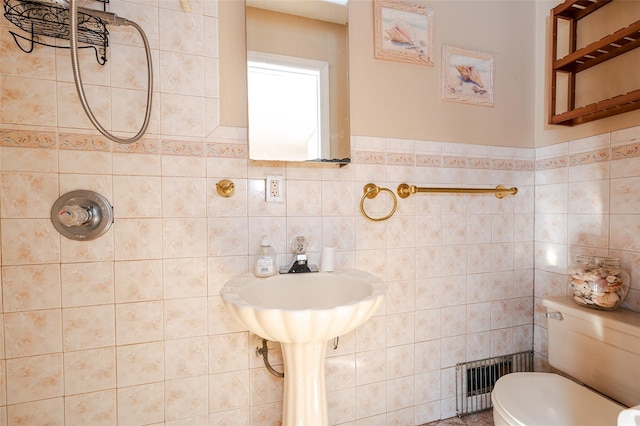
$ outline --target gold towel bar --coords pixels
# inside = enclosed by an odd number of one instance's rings
[[[515,187],[509,188],[499,185],[495,188],[450,188],[428,187],[418,187],[414,185],[409,186],[408,184],[403,183],[398,186],[397,191],[398,195],[402,198],[407,198],[409,195],[417,193],[467,193],[472,194],[487,193],[491,193],[495,194],[496,198],[500,199],[504,198],[507,194],[515,195],[519,190]]]
[[[360,202],[360,210],[363,216],[367,219],[376,222],[384,221],[392,217],[397,208],[397,199],[393,191],[387,188],[380,187],[372,183],[367,183],[363,189],[363,195]],[[451,188],[429,187],[419,187],[403,183],[398,186],[397,191],[398,196],[404,199],[415,193],[446,193],[471,194],[492,193],[499,199],[504,198],[507,194],[516,195],[519,189],[515,187],[509,188],[499,185],[495,188]],[[375,218],[370,216],[366,213],[364,204],[367,199],[372,199],[382,192],[388,192],[393,202],[391,210],[388,214],[382,217]]]

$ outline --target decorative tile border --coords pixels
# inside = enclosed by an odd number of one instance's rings
[[[492,163],[490,159],[486,158],[468,158],[468,168],[471,169],[491,169],[492,167]]]
[[[535,160],[495,159],[474,157],[470,158],[455,156],[447,156],[420,154],[413,155],[409,154],[362,151],[355,151],[353,157],[356,163],[364,164],[397,165],[403,165],[419,167],[450,168],[464,169],[499,170],[526,171],[535,171]]]
[[[537,171],[564,168],[568,166],[568,156],[561,156],[557,157],[549,158],[541,160],[537,160],[535,163],[535,170]]]
[[[158,139],[148,139],[144,138],[130,144],[113,144],[113,152],[129,153],[152,154],[159,154],[161,149],[161,141]]]
[[[533,160],[515,160],[514,165],[515,170],[518,171],[535,171],[535,161]]]
[[[386,154],[383,152],[356,151],[354,154],[355,162],[361,164],[377,164],[382,165],[386,164]]]
[[[57,135],[52,131],[20,130],[0,130],[0,146],[15,147],[42,148],[110,152],[172,155],[248,159],[248,146],[246,141],[234,142],[204,142],[169,140],[161,140],[157,138],[144,138],[131,144],[120,144],[114,143],[100,135],[93,135],[70,133],[61,133]],[[354,163],[367,164],[446,168],[462,168],[490,170],[540,171],[635,157],[640,157],[640,141],[627,144],[569,155],[565,155],[539,160],[498,159],[429,154],[388,153],[377,151],[352,151]]]
[[[613,160],[627,159],[628,158],[640,157],[640,141],[635,143],[629,144],[612,147],[611,158]]]
[[[615,158],[616,149],[603,148],[597,150],[578,153],[565,156],[566,155],[535,161],[535,169],[536,171],[564,168],[571,166],[577,166],[609,161]],[[637,155],[640,155],[639,151]]]
[[[96,151],[109,152],[111,145],[110,141],[102,136],[67,133],[58,134],[59,147],[60,149],[73,150]]]
[[[15,147],[42,148],[57,148],[56,137],[55,132],[42,132],[26,130],[0,130],[0,146]]]
[[[205,156],[205,146],[204,142],[174,141],[169,140],[167,141],[162,141],[162,154],[165,155],[192,156]]]
[[[510,159],[492,159],[491,162],[491,169],[494,170],[502,170],[511,171],[515,169],[514,160]]]
[[[246,143],[211,143],[187,141],[169,140],[162,141],[158,138],[143,138],[131,144],[117,144],[100,135],[68,133],[44,132],[29,130],[0,130],[0,146],[15,147],[42,148],[107,152],[175,155],[192,156],[201,156],[247,158],[247,148]]]
[[[467,158],[465,157],[451,156],[443,156],[442,161],[443,159],[443,167],[446,168],[467,168]]]
[[[411,166],[415,166],[415,155],[411,154],[401,153],[387,153],[387,164],[390,165]]]
[[[247,146],[246,144],[226,143],[207,143],[207,156],[210,157],[235,158],[248,158]]]
[[[416,155],[416,166],[427,167],[435,167],[439,168],[442,167],[442,157],[439,155]]]
[[[604,161],[610,161],[610,152],[609,148],[604,148],[598,150],[578,153],[570,155],[569,159],[569,163],[571,166],[578,165],[582,165],[591,164]]]

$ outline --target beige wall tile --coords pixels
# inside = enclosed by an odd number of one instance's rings
[[[164,381],[164,367],[165,363],[164,350],[164,343],[160,341],[154,342],[138,344],[117,346],[117,383],[119,388]]]
[[[0,222],[2,233],[1,239],[2,243],[2,265],[45,264],[58,263],[60,260],[60,234],[52,227],[49,219],[2,219]],[[33,243],[37,240],[37,244]]]
[[[64,372],[65,394],[68,395],[83,394],[91,392],[111,389],[115,389],[116,385],[116,359],[114,346],[105,348],[68,352],[64,356]]]
[[[82,307],[75,307],[62,309],[63,321],[64,351],[70,351],[113,346],[115,344],[116,332],[113,304]]]
[[[150,424],[163,422],[165,418],[164,400],[165,400],[164,382],[158,382],[156,383],[146,384],[137,386],[125,387],[117,389],[118,424]]]
[[[62,301],[63,307],[69,307],[99,305],[114,303],[114,273],[113,262],[93,262],[89,263],[61,264]]]
[[[61,307],[61,299],[60,264],[42,264],[40,265],[6,266],[2,267],[2,281],[4,312],[28,311],[32,310],[56,308]]]
[[[43,399],[59,397],[63,396],[64,392],[63,371],[63,357],[62,353],[42,355],[30,357],[24,357],[6,360],[7,394],[7,404],[13,404],[35,401]]]
[[[64,424],[65,419],[64,412],[64,403],[63,398],[52,398],[36,401],[7,406],[6,420],[8,424]]]
[[[10,358],[39,355],[55,353],[62,351],[62,322],[60,309],[53,309],[49,310],[42,310],[23,312],[8,313],[4,314],[4,327],[5,347],[6,357]]]
[[[109,390],[66,396],[64,411],[66,423],[71,424],[85,425],[92,424],[117,425],[116,394],[115,388]]]
[[[120,345],[159,341],[163,340],[163,301],[153,301],[149,302],[125,303],[116,305],[116,343]]]

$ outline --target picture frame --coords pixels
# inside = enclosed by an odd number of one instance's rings
[[[433,10],[423,5],[418,4],[386,0],[374,0],[374,58],[379,59],[397,61],[430,66],[434,66],[433,31]]]
[[[444,45],[442,55],[442,96],[444,100],[459,102],[492,107],[494,103],[494,58],[492,54]]]

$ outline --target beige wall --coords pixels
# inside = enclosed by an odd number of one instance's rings
[[[400,138],[520,147],[544,146],[635,126],[640,122],[640,110],[572,127],[547,125],[547,72],[548,20],[550,9],[557,5],[558,1],[484,1],[454,2],[436,1],[426,4],[434,10],[435,66],[430,67],[373,59],[373,9],[371,0],[359,0],[350,2],[351,133],[355,135],[371,135]],[[449,45],[491,53],[495,58],[495,107],[484,107],[441,101],[441,45]],[[220,15],[225,17],[220,26],[226,46],[221,46],[221,75],[226,83],[221,89],[221,124],[237,126],[246,126],[246,89],[243,72],[238,70],[245,60],[238,53],[244,49],[244,2],[220,2]],[[639,78],[629,71],[638,53],[634,52],[614,64],[613,77],[610,65],[591,83],[587,84],[579,95],[588,99],[602,92],[606,94],[621,90],[625,92],[638,86],[633,82],[628,86],[629,79]],[[594,40],[628,24],[623,21],[638,14],[640,2],[636,1],[614,2],[600,11],[603,20],[591,26],[601,33]]]
[[[373,59],[373,9],[369,1],[350,2],[351,74],[352,133],[402,138],[519,147],[532,146],[533,93],[532,81],[533,58],[525,53],[532,51],[533,2],[449,2],[439,1],[426,3],[434,10],[435,66],[430,67]],[[495,63],[495,107],[485,107],[445,101],[441,100],[441,53],[443,44],[494,54]]]
[[[428,6],[434,9],[435,66],[424,66],[373,59],[373,6],[370,0],[359,0],[350,2],[350,51],[351,133],[355,135],[371,135],[387,137],[521,147],[533,146],[533,87],[529,82],[533,81],[533,58],[523,53],[533,51],[533,2],[429,2]],[[441,101],[441,52],[443,44],[491,53],[495,58],[495,107],[486,107]],[[226,83],[221,89],[221,123],[227,125],[246,126],[246,108],[240,95],[246,92],[243,73],[244,59],[238,52],[244,48],[243,2],[220,2],[221,29],[222,40],[233,40],[227,46],[221,46],[221,79]]]
[[[247,121],[246,53],[245,12],[245,1],[222,1],[218,3],[219,14],[220,18],[218,30],[220,39],[219,50],[220,59],[219,64],[219,81],[224,82],[219,88],[220,98],[220,124],[235,127],[247,127]]]

